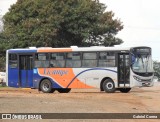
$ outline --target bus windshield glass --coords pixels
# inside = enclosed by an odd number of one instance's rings
[[[134,72],[141,73],[153,72],[153,68],[151,54],[149,50],[151,49],[146,50],[148,49],[141,50],[143,49],[139,50],[141,49],[139,49],[135,50],[132,54],[132,68]]]

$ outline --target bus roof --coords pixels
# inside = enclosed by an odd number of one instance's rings
[[[35,48],[37,47],[33,48],[34,47],[30,48],[26,48],[16,49],[12,49],[6,50],[13,53],[15,53],[13,52],[17,53],[24,52],[29,53],[33,52],[31,53],[36,52],[69,52],[76,51],[74,52],[78,51],[82,51],[80,52],[87,51],[128,51],[132,48],[134,47],[110,47],[96,46],[88,47],[84,47],[70,46],[72,47],[64,48],[57,48],[47,47],[43,47]]]

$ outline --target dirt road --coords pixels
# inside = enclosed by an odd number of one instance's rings
[[[156,83],[154,87],[136,88],[132,89],[130,93],[122,93],[118,92],[110,94],[108,93],[101,92],[97,89],[72,89],[70,93],[60,93],[56,92],[52,94],[45,94],[41,92],[40,93],[36,90],[28,89],[4,88],[0,88],[0,112],[7,113],[149,113],[160,113],[160,83]],[[153,120],[148,120],[151,121]]]

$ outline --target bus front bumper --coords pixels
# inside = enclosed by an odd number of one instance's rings
[[[141,85],[143,87],[151,87],[155,84],[152,82],[142,82]]]

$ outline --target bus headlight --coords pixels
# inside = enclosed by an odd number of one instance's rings
[[[142,80],[136,76],[133,76],[135,80],[140,81],[141,83]]]

